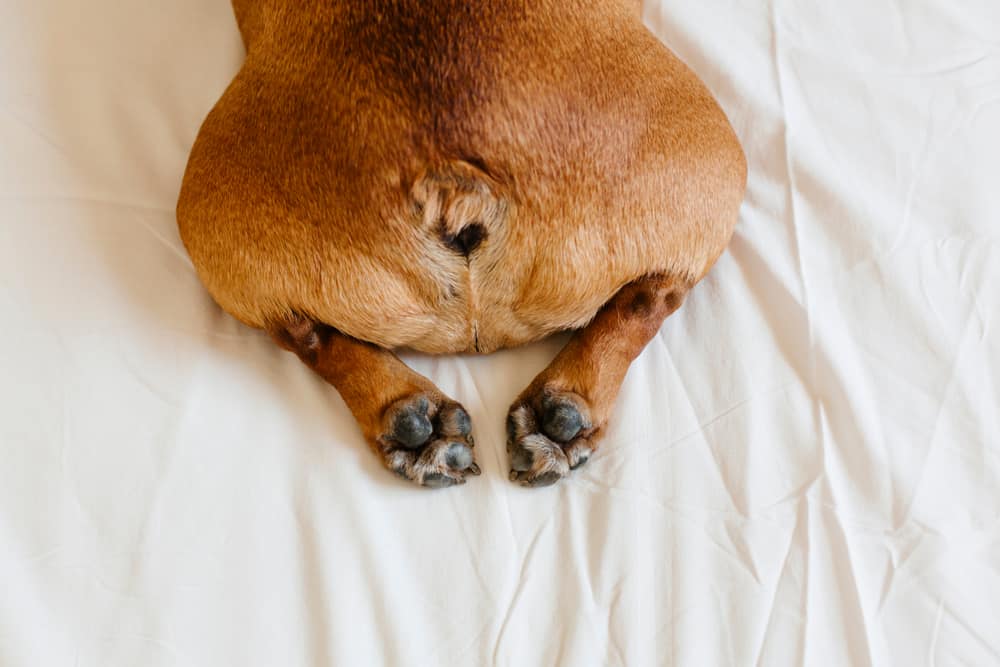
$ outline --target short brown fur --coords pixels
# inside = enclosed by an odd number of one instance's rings
[[[745,185],[747,164],[725,115],[693,73],[643,27],[634,0],[369,0],[233,0],[236,17],[247,47],[246,63],[205,121],[192,152],[178,205],[180,232],[202,280],[221,307],[250,326],[265,328],[341,390],[371,443],[384,437],[384,415],[393,402],[422,391],[438,403],[451,401],[385,351],[404,346],[432,353],[493,350],[525,343],[564,329],[583,329],[527,393],[553,387],[575,393],[589,406],[594,432],[604,425],[627,366],[694,284],[704,276],[730,240]],[[446,474],[440,466],[403,476]],[[340,350],[336,369],[330,370],[333,347]]]

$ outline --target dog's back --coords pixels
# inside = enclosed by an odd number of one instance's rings
[[[744,157],[724,116],[699,81],[637,22],[633,3],[560,0],[401,0],[363,3],[308,0],[238,0],[233,3],[248,50],[246,64],[204,124],[191,157],[177,211],[182,236],[205,284],[222,307],[248,324],[263,327],[297,313],[385,347],[408,346],[432,352],[497,349],[584,324],[624,283],[656,271],[698,280],[721,253],[730,236],[745,179]]]

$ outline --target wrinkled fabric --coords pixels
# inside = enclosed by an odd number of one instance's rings
[[[598,455],[558,486],[530,491],[508,483],[503,422],[510,402],[555,353],[566,337],[485,357],[403,357],[466,406],[473,418],[482,476],[459,488],[431,493],[399,481],[380,467],[340,398],[289,354],[222,313],[202,290],[177,234],[173,209],[188,152],[203,118],[241,63],[242,45],[227,1],[8,0],[0,6],[0,317],[0,664],[7,666],[372,665],[1000,665],[1000,332],[1000,5],[993,0],[646,2],[646,23],[703,78],[730,117],[749,157],[749,187],[732,247],[633,364]]]

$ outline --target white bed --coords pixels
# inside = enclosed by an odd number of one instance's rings
[[[531,491],[508,483],[503,423],[509,402],[555,353],[564,338],[487,357],[405,357],[472,413],[483,476],[462,487],[433,493],[398,481],[377,464],[340,398],[288,353],[219,312],[199,284],[176,233],[173,208],[188,150],[205,115],[239,65],[243,50],[227,0],[5,0],[0,6],[0,563],[0,665],[13,667],[327,665],[628,665],[999,665],[1000,655],[1000,4],[993,0],[859,0],[646,2],[646,23],[696,70],[721,101],[749,154],[749,188],[732,248],[632,366],[601,453],[566,482]]]

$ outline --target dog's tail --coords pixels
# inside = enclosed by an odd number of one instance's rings
[[[464,161],[452,161],[443,165],[426,170],[413,185],[412,195],[415,202],[422,210],[422,218],[426,230],[437,236],[446,247],[468,257],[489,237],[497,235],[507,214],[507,202],[500,192],[500,184],[481,168]]]

